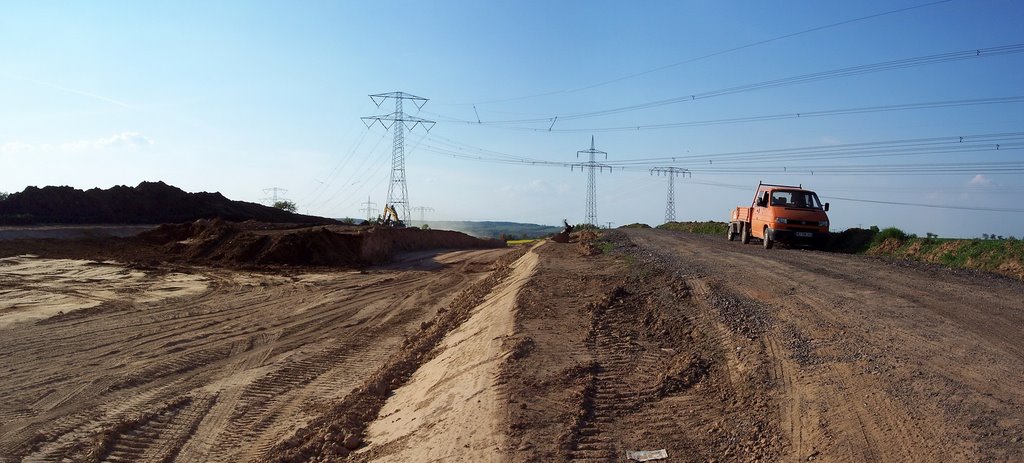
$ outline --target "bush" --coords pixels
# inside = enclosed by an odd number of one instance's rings
[[[656,227],[663,230],[678,231],[700,234],[725,235],[729,223],[713,221],[707,221],[705,222],[667,222]]]
[[[882,243],[889,239],[894,239],[899,242],[903,242],[912,237],[900,229],[895,227],[888,227],[881,230],[874,236],[872,243],[873,245]],[[878,228],[873,226],[872,229],[876,229]]]
[[[272,206],[274,208],[293,213],[297,212],[297,207],[295,203],[291,201],[287,200],[280,200],[275,202]]]
[[[623,225],[618,228],[623,228],[628,229],[633,228],[650,229],[651,227],[650,225],[643,223],[633,223],[631,224]]]

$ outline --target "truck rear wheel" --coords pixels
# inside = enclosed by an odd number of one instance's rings
[[[750,234],[749,225],[745,223],[740,223],[741,231],[741,244],[749,244],[750,240]]]
[[[727,235],[728,241],[734,241],[736,238],[737,234],[735,230],[735,224],[729,224],[727,230]]]
[[[765,227],[763,237],[763,245],[765,249],[771,249],[774,243],[770,235],[770,229],[767,227]]]

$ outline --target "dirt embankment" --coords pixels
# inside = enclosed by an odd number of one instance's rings
[[[356,268],[388,262],[398,255],[418,251],[449,249],[484,249],[505,247],[504,241],[475,238],[458,232],[410,228],[396,229],[362,226],[331,225],[311,227],[300,224],[272,224],[249,221],[236,223],[215,219],[179,224],[166,224],[128,238],[100,237],[85,239],[28,239],[0,240],[0,257],[28,254],[54,258],[90,259],[100,261],[110,260],[154,266],[169,262],[181,264],[202,265],[248,269],[293,266]]]
[[[965,268],[997,273],[1024,281],[1024,241],[1015,239],[1011,240],[952,240],[921,238],[907,238],[902,240],[889,238],[867,249],[868,255],[884,256],[915,260],[957,268]]]
[[[29,187],[0,201],[0,225],[52,224],[149,224],[174,223],[217,218],[232,221],[254,220],[275,223],[338,223],[330,219],[296,214],[254,203],[231,200],[216,192],[189,193],[161,182],[142,182],[137,187],[117,186],[107,189],[97,189],[81,190],[66,186]]]
[[[218,220],[201,220],[189,224],[165,225],[140,235],[140,239],[163,248],[170,257],[178,256],[191,263],[214,264],[233,266],[302,265],[337,267],[356,267],[386,262],[401,253],[434,249],[476,249],[504,247],[504,242],[497,240],[483,240],[457,232],[411,228],[400,229],[373,227],[325,226],[282,230],[253,228],[253,224],[233,224]]]

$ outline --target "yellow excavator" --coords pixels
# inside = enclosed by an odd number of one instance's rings
[[[404,222],[399,217],[395,208],[391,205],[386,204],[382,215],[378,216],[377,224],[381,226],[396,228],[404,228],[405,226]]]

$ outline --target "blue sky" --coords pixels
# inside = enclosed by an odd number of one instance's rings
[[[950,236],[1024,235],[1024,212],[970,209],[1023,209],[1024,175],[1010,163],[1021,161],[1024,114],[1024,94],[1024,53],[984,56],[766,88],[593,117],[568,116],[875,63],[1024,43],[1024,3],[994,0],[942,2],[785,37],[791,34],[930,2],[914,1],[414,2],[5,2],[0,28],[0,191],[19,191],[29,185],[69,185],[86,189],[158,179],[190,191],[219,191],[232,198],[260,202],[266,187],[284,187],[303,212],[334,217],[358,216],[366,199],[384,205],[391,157],[391,134],[365,127],[358,118],[391,110],[390,100],[379,110],[366,95],[399,90],[431,99],[416,115],[439,122],[428,134],[420,128],[406,135],[408,186],[411,205],[432,207],[428,220],[507,220],[552,224],[584,218],[586,176],[564,165],[506,164],[495,159],[537,159],[552,163],[576,163],[576,151],[588,148],[592,134],[615,170],[598,175],[598,222],[661,224],[665,213],[666,179],[650,176],[651,166],[672,165],[694,171],[676,182],[676,220],[725,220],[731,207],[749,202],[757,182],[804,184],[830,202],[833,229],[876,224]],[[951,101],[972,101],[959,106],[624,131],[600,129]],[[884,155],[807,159],[786,156],[801,147],[832,147],[877,141],[890,148]],[[960,137],[978,143],[972,151],[912,153],[892,141]],[[746,155],[729,164],[724,153],[779,149],[782,156]],[[954,167],[940,176],[917,169],[943,163]],[[933,205],[941,208],[854,201],[849,199]],[[991,163],[1002,172],[971,170],[980,163]],[[859,173],[822,172],[837,168],[856,169]],[[976,104],[994,97],[1000,104]]]

